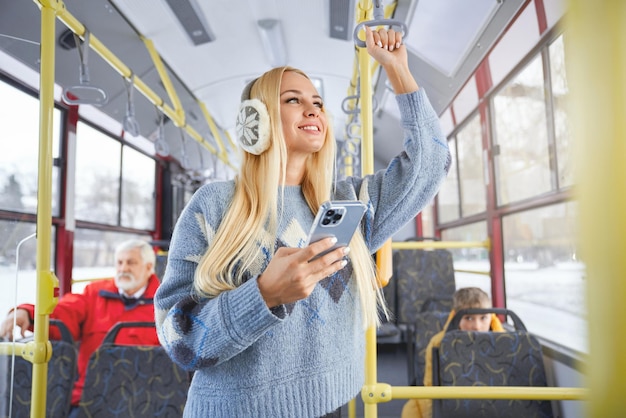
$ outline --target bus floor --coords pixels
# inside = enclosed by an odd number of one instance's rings
[[[377,382],[390,384],[392,386],[408,386],[407,358],[406,347],[404,344],[379,344],[377,347]],[[405,398],[377,404],[378,418],[399,418],[403,407],[407,400]],[[356,418],[364,418],[363,403],[359,394],[356,399]],[[342,409],[342,418],[349,417],[347,404]]]

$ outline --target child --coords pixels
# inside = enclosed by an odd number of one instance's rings
[[[456,312],[462,309],[483,308],[483,309],[492,307],[489,296],[483,291],[476,287],[459,288],[453,296],[453,308],[442,331],[432,337],[426,349],[426,355],[424,376],[423,383],[424,386],[432,386],[432,348],[439,347],[449,324]],[[485,332],[490,331],[500,332],[504,331],[501,323],[495,315],[488,313],[484,314],[464,315],[459,324],[459,329],[465,331],[474,331]],[[411,399],[403,406],[401,418],[432,418],[432,399]]]

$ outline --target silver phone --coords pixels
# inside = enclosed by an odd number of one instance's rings
[[[359,201],[328,201],[323,203],[320,207],[311,228],[306,245],[310,244],[325,238],[333,236],[338,239],[334,246],[314,257],[312,261],[342,246],[348,246],[366,210],[366,205]]]

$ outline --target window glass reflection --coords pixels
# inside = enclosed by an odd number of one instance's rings
[[[486,192],[484,174],[484,166],[480,117],[477,113],[464,128],[457,134],[459,175],[461,190],[461,212],[463,217],[484,212],[486,209]]]
[[[563,36],[560,36],[549,48],[551,78],[552,86],[552,100],[553,106],[557,162],[558,170],[559,188],[571,186],[573,183],[574,172],[573,167],[573,157],[572,152],[573,148],[572,139],[572,134],[570,130],[570,122],[567,111],[569,94],[569,87],[566,76]]]
[[[577,211],[575,202],[568,202],[510,215],[503,218],[503,235],[505,258],[505,283],[507,306],[521,316],[530,331],[545,338],[583,352],[587,352],[586,326],[585,279],[585,264],[579,259],[576,249],[575,236]],[[549,322],[545,318],[553,318]]]
[[[487,248],[470,248],[448,249],[453,254],[455,273],[456,288],[475,286],[481,288],[491,296],[491,283],[489,274],[490,270],[490,263]],[[448,229],[442,231],[442,241],[461,241],[466,242],[485,241],[487,237],[487,229],[485,221]]]
[[[0,220],[0,235],[3,239],[0,245],[0,281],[2,288],[0,295],[0,312],[3,316],[17,304],[24,303],[34,303],[36,296],[36,279],[37,241],[34,235],[36,230],[36,224],[32,222],[24,222],[13,220]],[[52,271],[55,257],[55,249],[53,244],[55,240],[55,228],[53,227],[51,236],[50,249],[50,258]],[[18,330],[15,336],[20,337]]]
[[[122,179],[122,201],[121,214],[122,226],[140,229],[154,229],[155,205],[155,188],[156,166],[155,161],[131,148],[127,146],[124,149]]]
[[[498,201],[500,205],[522,200],[542,194],[551,190],[551,174],[549,164],[549,157],[543,72],[541,55],[539,55],[493,98],[493,108],[495,128],[494,136],[496,144],[494,151]]]
[[[443,223],[459,219],[460,215],[459,210],[458,177],[457,170],[455,141],[451,139],[448,143],[452,159],[452,162],[447,176],[441,186],[437,195],[438,209],[438,222]]]
[[[76,165],[76,178],[75,209],[76,219],[114,225],[118,225],[119,205],[119,195],[121,164],[121,143],[80,121],[77,126]]]
[[[26,213],[37,213],[37,208],[39,141],[39,103],[38,99],[0,80],[0,145],[2,149],[11,151],[0,153],[0,209],[5,210]],[[53,109],[52,158],[59,158],[61,124],[60,123],[61,113],[58,109]],[[59,216],[59,167],[52,166],[52,216]]]

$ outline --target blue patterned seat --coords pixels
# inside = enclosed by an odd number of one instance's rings
[[[442,249],[428,250],[411,249],[413,250],[398,250],[394,255],[394,278],[397,283],[397,323],[414,324],[418,314],[427,310],[450,311],[452,306],[452,297],[456,289],[452,254],[447,250]]]
[[[189,374],[172,362],[162,346],[138,346],[116,345],[112,342],[121,327],[154,326],[151,322],[118,323],[108,334],[100,348],[91,356],[86,377],[85,385],[79,407],[79,417],[101,418],[120,417],[181,417],[186,402],[189,383]]]
[[[62,339],[51,341],[52,349],[52,355],[48,365],[46,405],[46,418],[66,418],[70,408],[72,388],[77,377],[77,351],[70,333],[66,326],[61,321],[50,319],[50,325],[58,327],[61,333]],[[30,418],[32,383],[32,363],[20,357],[15,357],[14,373],[11,373],[12,356],[1,356],[0,360],[6,364],[2,369],[7,371],[4,381],[6,385],[6,395],[0,403],[5,405],[0,412],[5,417],[8,413],[8,401],[11,375],[14,375],[13,386],[12,412],[10,417],[19,418]]]
[[[436,334],[443,330],[443,328],[450,313],[439,311],[428,311],[418,314],[408,337],[409,342],[408,353],[409,373],[408,380],[410,385],[417,385],[419,386],[423,384],[425,364],[426,349],[432,337]]]
[[[547,386],[541,346],[537,339],[524,329],[507,332],[472,332],[455,329],[447,331],[442,340],[440,347],[433,350],[433,385],[454,386]],[[433,404],[433,418],[454,418],[459,417],[474,418],[549,418],[553,415],[550,401],[520,400],[434,399]],[[472,310],[458,312],[457,317]]]
[[[450,311],[452,306],[452,297],[456,289],[452,254],[448,250],[440,249],[430,250],[411,249],[407,250],[396,250],[393,255],[393,275],[389,283],[383,290],[391,312],[393,316],[390,324],[386,324],[382,329],[388,335],[378,334],[378,341],[395,343],[402,342],[409,342],[409,337],[419,314],[428,311]],[[395,336],[391,339],[387,336],[391,334]],[[391,332],[393,328],[397,329],[395,333]]]

